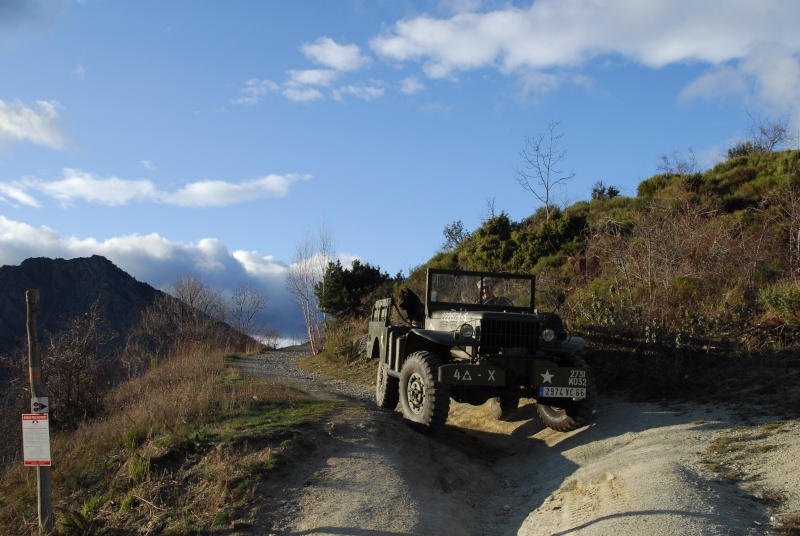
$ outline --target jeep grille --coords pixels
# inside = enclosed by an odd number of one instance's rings
[[[504,348],[524,348],[531,352],[536,351],[539,335],[539,323],[534,321],[515,321],[491,319],[484,319],[481,324],[481,353],[497,353]]]

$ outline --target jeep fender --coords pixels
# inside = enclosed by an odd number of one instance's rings
[[[540,342],[539,350],[546,353],[557,354],[572,354],[581,350],[585,345],[585,340],[580,337],[573,337],[561,343],[548,343]]]
[[[449,355],[449,349],[456,344],[453,333],[417,328],[410,330],[407,336],[404,355],[408,356],[418,351],[427,350],[440,355]],[[459,340],[459,345],[464,344]]]

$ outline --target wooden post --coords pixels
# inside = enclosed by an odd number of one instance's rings
[[[35,398],[47,397],[42,378],[42,370],[36,328],[36,315],[39,309],[39,290],[26,290],[27,316],[27,331],[29,347],[29,369],[31,396]],[[38,502],[38,509],[40,534],[49,535],[53,533],[53,520],[51,498],[50,466],[37,466]]]

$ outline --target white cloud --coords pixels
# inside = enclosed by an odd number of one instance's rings
[[[256,78],[252,78],[245,81],[240,89],[242,96],[236,99],[232,100],[232,104],[247,105],[254,105],[261,101],[265,95],[271,92],[279,90],[279,86],[275,83],[269,80],[260,80]]]
[[[63,258],[68,259],[98,255],[104,256],[130,275],[159,289],[164,289],[180,276],[193,275],[225,293],[231,293],[241,282],[250,282],[268,297],[265,319],[270,326],[279,330],[286,336],[302,333],[304,325],[297,306],[292,302],[285,288],[286,264],[273,258],[254,251],[237,251],[231,254],[223,242],[214,238],[205,238],[195,243],[174,242],[157,234],[119,236],[101,240],[91,238],[61,237],[58,232],[45,226],[37,227],[0,216],[0,265],[18,265],[27,258],[36,257]]]
[[[23,180],[21,184],[57,200],[64,206],[71,206],[75,201],[80,200],[111,206],[123,205],[135,200],[153,199],[158,197],[157,190],[151,181],[145,180],[128,180],[115,177],[107,178],[99,178],[89,173],[79,170],[67,168],[63,170],[64,176],[61,180],[45,181],[30,178]]]
[[[273,256],[263,256],[256,251],[250,251],[238,250],[233,252],[233,257],[242,265],[247,273],[255,276],[264,277],[271,277],[284,276],[287,270],[285,265],[276,261]]]
[[[782,44],[774,43],[767,43],[755,48],[741,66],[741,71],[751,79],[755,81],[756,86],[755,91],[756,96],[761,103],[769,109],[783,110],[787,105],[796,119],[800,119],[800,55]]]
[[[140,160],[140,165],[145,169],[149,171],[153,171],[157,169],[156,165],[152,162],[147,160]]]
[[[686,86],[679,95],[680,101],[688,101],[697,98],[719,99],[734,95],[742,94],[746,93],[748,89],[747,80],[741,71],[736,67],[729,65],[723,65],[704,74]]]
[[[357,45],[339,45],[331,38],[324,36],[319,38],[313,43],[306,43],[301,46],[301,51],[311,60],[316,63],[321,64],[339,71],[351,71],[359,69],[367,65],[371,62],[370,58],[362,55],[360,49]]]
[[[173,193],[162,196],[162,200],[168,203],[183,206],[197,207],[224,206],[236,204],[262,198],[275,198],[287,196],[290,185],[295,181],[310,179],[308,175],[289,174],[285,175],[271,174],[260,178],[240,183],[233,183],[222,181],[213,181],[209,180],[192,183]]]
[[[715,68],[683,90],[682,98],[744,92],[750,87],[761,101],[778,109],[797,111],[800,64],[800,35],[795,26],[800,17],[800,2],[731,0],[722,9],[716,0],[652,0],[645,2],[630,0],[539,0],[524,8],[508,6],[478,13],[474,3],[468,2],[461,6],[465,10],[444,19],[427,15],[400,20],[369,43],[376,54],[390,61],[420,63],[423,73],[432,78],[450,78],[463,71],[488,68],[502,72],[520,74],[530,90],[542,94],[564,83],[582,82],[565,71],[578,69],[586,63],[599,58],[617,58],[653,68],[683,63],[705,63]]]
[[[308,85],[326,87],[330,86],[338,77],[339,73],[333,70],[313,69],[308,70],[291,70],[288,72],[289,78],[288,86],[293,87]]]
[[[336,89],[333,93],[333,98],[339,101],[343,100],[344,96],[349,95],[366,101],[373,100],[380,97],[384,94],[384,89],[372,86],[360,86],[348,85]]]
[[[524,68],[538,69],[579,65],[587,60],[602,56],[618,55],[651,67],[660,67],[677,62],[692,61],[718,63],[742,57],[759,41],[768,39],[800,45],[794,22],[800,15],[800,5],[772,0],[755,3],[742,0],[728,3],[723,11],[715,0],[695,0],[682,6],[673,0],[652,0],[648,2],[625,0],[576,0],[567,2],[560,0],[539,0],[527,8],[508,7],[483,13],[466,12],[443,20],[425,16],[399,21],[391,30],[371,41],[371,46],[380,56],[399,61],[421,61],[440,76],[455,71],[496,66],[506,71]]]
[[[312,102],[326,99],[320,88],[329,88],[346,72],[354,71],[368,65],[372,61],[369,57],[363,56],[357,45],[340,45],[328,37],[321,37],[313,43],[305,43],[299,48],[313,62],[327,67],[322,69],[300,69],[287,71],[287,80],[281,85],[270,82],[265,85],[256,79],[249,80],[241,90],[246,95],[232,102],[239,104],[257,104],[267,92],[280,90],[283,96],[289,100],[297,102]],[[341,100],[343,94],[350,94],[365,100],[369,100],[383,94],[383,90],[372,87],[349,85],[333,92],[333,99]]]
[[[68,207],[80,201],[110,206],[125,205],[135,201],[146,201],[188,207],[226,206],[266,198],[284,198],[294,182],[311,179],[311,175],[295,174],[269,174],[259,178],[238,183],[207,180],[190,183],[173,192],[168,192],[158,189],[152,181],[144,179],[129,180],[116,177],[102,178],[85,171],[65,168],[61,179],[49,181],[29,177],[14,183],[0,183],[0,198],[9,203],[14,202],[31,206],[39,206],[39,202],[29,192],[37,192],[58,201],[61,206]]]
[[[423,90],[426,87],[415,77],[406,77],[401,82],[401,92],[410,95],[415,94]]]
[[[324,99],[324,95],[316,88],[304,88],[288,87],[283,92],[283,94],[287,99],[298,102],[310,102]]]
[[[46,256],[63,257],[64,247],[57,232],[45,226],[35,228],[27,224],[9,219],[0,214],[0,265],[17,264],[26,258]]]
[[[0,200],[1,200],[14,206],[21,205],[36,207],[41,206],[36,199],[24,191],[24,189],[14,184],[0,183]]]
[[[10,104],[0,100],[0,146],[5,142],[29,142],[58,149],[66,147],[68,143],[68,138],[60,124],[57,109],[58,103],[54,101],[36,101],[36,110],[26,106],[18,101]]]
[[[76,78],[81,79],[81,80],[85,78],[86,73],[86,69],[84,65],[79,63],[76,66],[71,72],[70,74]]]
[[[765,43],[753,48],[752,52],[742,61],[737,63],[727,63],[713,68],[685,87],[678,97],[682,102],[698,98],[707,99],[717,99],[735,96],[747,97],[751,96],[762,106],[769,110],[800,118],[800,56],[781,44]]]

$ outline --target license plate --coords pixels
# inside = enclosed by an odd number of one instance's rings
[[[539,389],[539,397],[576,398],[586,398],[586,388],[562,387],[540,386]]]

